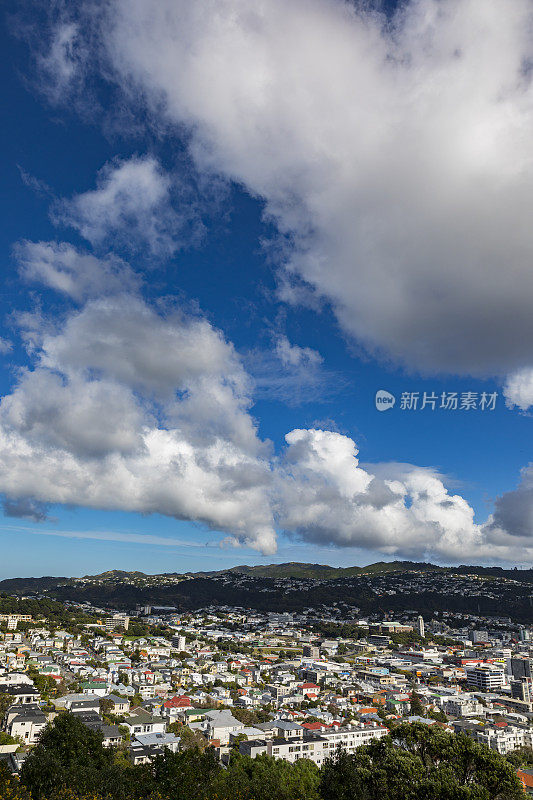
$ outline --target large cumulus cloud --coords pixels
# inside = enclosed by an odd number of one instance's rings
[[[519,489],[497,499],[495,514],[482,524],[474,522],[474,510],[461,495],[449,492],[442,477],[435,470],[406,464],[359,465],[357,446],[352,439],[336,432],[311,429],[297,430],[286,435],[287,449],[278,476],[278,514],[283,527],[312,542],[347,547],[354,546],[377,550],[390,555],[457,562],[474,559],[485,561],[532,561],[531,525],[533,504],[531,470],[527,471]]]
[[[449,546],[453,549],[454,530],[472,531],[472,511],[461,497],[449,497],[441,480],[429,471],[407,467],[397,476],[397,470],[390,469],[394,477],[378,477],[359,466],[357,446],[350,438],[334,432],[310,429],[293,431],[286,436],[288,447],[281,491],[285,526],[316,542],[327,542],[345,546],[354,545],[375,548],[390,554],[416,552],[420,555],[426,552],[441,553]]]
[[[91,19],[72,8],[53,30],[50,50],[38,60],[49,83],[54,78],[63,98],[80,86],[94,62],[137,110],[143,102],[159,134],[185,133],[199,172],[233,180],[264,202],[266,214],[279,230],[283,298],[296,302],[305,290],[330,301],[344,329],[370,351],[426,371],[512,375],[506,385],[507,402],[525,409],[531,402],[532,279],[533,233],[529,217],[533,191],[531,4],[526,0],[409,0],[391,21],[357,4],[333,0],[196,0],[114,0],[90,5]],[[73,227],[98,250],[99,258],[58,243],[24,244],[19,252],[25,279],[38,280],[83,304],[57,323],[25,315],[23,332],[32,361],[0,405],[0,488],[14,512],[29,514],[51,502],[159,513],[196,520],[267,553],[275,551],[277,529],[313,542],[372,548],[387,554],[453,560],[533,560],[530,542],[532,496],[529,470],[516,491],[500,497],[487,523],[475,523],[473,510],[460,494],[451,494],[437,471],[404,465],[361,466],[355,441],[332,431],[295,429],[286,435],[286,446],[275,458],[259,437],[251,413],[253,386],[231,344],[204,318],[157,310],[135,294],[138,284],[125,264],[100,253],[111,241],[127,251],[129,229],[135,247],[154,257],[168,257],[181,245],[182,223],[172,204],[173,183],[152,157],[138,157],[106,166],[93,189],[55,205],[54,221]],[[280,338],[275,355],[284,366],[317,372],[321,357]]]
[[[472,507],[461,495],[449,493],[442,477],[434,470],[404,464],[360,465],[356,443],[349,437],[330,430],[294,429],[286,435],[286,445],[276,456],[259,437],[250,411],[253,385],[231,343],[204,318],[175,309],[162,313],[132,293],[89,299],[82,307],[69,310],[60,322],[24,316],[32,365],[21,370],[14,388],[0,403],[0,487],[8,514],[43,519],[49,503],[162,514],[195,521],[228,535],[234,541],[270,554],[276,551],[279,530],[316,544],[367,548],[390,555],[447,560],[533,560],[529,531],[533,503],[529,471],[517,491],[500,497],[487,524],[476,524]]]
[[[275,551],[275,534],[267,489],[271,477],[267,446],[259,440],[249,410],[249,381],[230,343],[204,319],[189,317],[177,312],[162,316],[137,296],[119,295],[89,301],[83,308],[71,312],[57,329],[35,325],[31,334],[34,367],[22,370],[14,390],[3,398],[0,407],[0,490],[13,502],[31,498],[37,501],[162,514],[194,520],[224,531],[265,552]]]
[[[268,0],[250,5],[246,0],[160,0],[114,0],[103,7],[103,21],[90,41],[99,43],[98,55],[134,104],[141,95],[152,111],[155,124],[191,132],[191,150],[200,169],[232,178],[262,200],[284,239],[285,297],[291,297],[291,276],[308,282],[318,294],[330,300],[344,328],[368,349],[420,369],[470,373],[504,373],[527,366],[531,360],[533,277],[533,236],[529,212],[533,198],[533,97],[531,85],[532,8],[528,0],[410,0],[391,21],[359,5],[335,0]],[[82,43],[90,23],[78,22],[77,37]]]

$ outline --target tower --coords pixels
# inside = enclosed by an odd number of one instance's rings
[[[520,633],[519,633],[521,642],[522,641],[530,641],[530,630],[524,626],[520,626]]]

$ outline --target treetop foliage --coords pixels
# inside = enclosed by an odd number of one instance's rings
[[[320,769],[311,761],[304,759],[292,763],[262,755],[254,759],[236,752],[225,769],[221,766],[213,748],[200,749],[194,745],[176,754],[167,751],[148,764],[134,766],[123,749],[103,748],[101,734],[87,728],[73,714],[65,713],[58,716],[45,730],[23,765],[19,782],[0,768],[0,799],[5,800],[522,800],[523,792],[511,761],[465,736],[449,734],[435,726],[401,723],[388,736],[361,747],[352,756],[341,750]]]

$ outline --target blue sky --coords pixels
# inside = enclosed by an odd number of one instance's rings
[[[270,1],[250,20],[238,0],[224,0],[215,21],[202,0],[194,12],[183,2],[168,3],[170,27],[141,0],[127,8],[118,0],[88,16],[73,3],[47,18],[36,3],[12,9],[2,33],[8,68],[3,84],[1,239],[3,274],[0,314],[0,489],[4,502],[0,530],[0,576],[91,573],[112,568],[167,572],[293,560],[348,565],[395,558],[429,559],[442,563],[532,563],[533,477],[529,469],[533,394],[530,317],[532,236],[526,213],[531,165],[531,91],[525,75],[518,89],[511,80],[532,48],[521,34],[528,11],[513,0],[503,22],[496,2],[448,3],[435,24],[436,3],[409,3],[401,16],[380,17],[338,2]],[[476,392],[477,409],[440,409],[441,394]],[[437,395],[436,410],[401,408],[404,392]],[[374,396],[381,388],[396,396],[395,408],[380,413]],[[495,409],[478,407],[482,393],[496,394]],[[409,52],[417,70],[406,69],[400,53]],[[472,73],[491,64],[476,86]],[[505,109],[493,98],[505,86]],[[478,30],[485,30],[486,51],[478,45]],[[283,30],[299,32],[290,46]],[[451,128],[442,134],[441,112]]]

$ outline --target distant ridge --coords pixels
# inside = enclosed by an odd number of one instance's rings
[[[533,569],[522,570],[469,565],[451,566],[442,566],[427,562],[399,561],[377,562],[364,566],[336,567],[322,564],[299,562],[292,562],[251,566],[245,564],[218,571],[190,571],[149,574],[138,571],[110,570],[94,575],[84,575],[83,580],[119,582],[161,578],[176,579],[214,578],[218,576],[240,574],[252,577],[269,579],[286,578],[317,580],[334,580],[362,575],[374,575],[398,572],[446,572],[512,578],[533,582]],[[74,577],[46,577],[15,577],[0,581],[0,590],[13,591],[47,589],[59,584],[72,583],[81,579]]]
[[[0,592],[21,597],[40,597],[62,601],[88,603],[100,608],[133,610],[149,606],[171,607],[183,611],[220,605],[271,611],[297,611],[305,609],[324,608],[339,604],[345,608],[354,607],[361,614],[383,614],[385,608],[392,614],[414,609],[425,615],[437,611],[509,617],[530,625],[533,618],[533,571],[474,566],[445,567],[426,562],[394,561],[342,568],[321,564],[293,562],[252,566],[242,565],[215,572],[176,572],[151,575],[140,572],[111,569],[94,576],[72,577],[13,578],[0,582]]]
[[[334,579],[365,574],[374,574],[398,571],[439,571],[447,568],[423,562],[396,561],[392,562],[377,562],[367,566],[353,566],[344,568],[318,564],[294,562],[255,566],[241,565],[225,570],[209,574],[213,575],[228,573],[240,573],[249,575],[253,577],[272,578]]]

